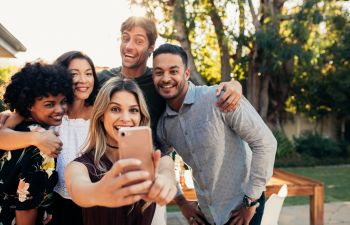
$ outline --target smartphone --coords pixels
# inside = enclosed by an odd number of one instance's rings
[[[150,128],[146,126],[140,126],[138,127],[130,127],[120,128],[118,133],[119,137],[118,136],[119,152],[119,158],[122,159],[134,158],[138,159],[142,162],[140,166],[142,170],[148,171],[150,174],[150,179],[153,181],[155,178],[155,171],[153,159],[153,150],[152,133]],[[139,170],[134,168],[127,168],[125,172],[135,170]]]

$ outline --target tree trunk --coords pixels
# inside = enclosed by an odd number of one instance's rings
[[[249,64],[248,72],[247,85],[247,98],[256,110],[259,112],[260,108],[259,109],[260,104],[259,100],[260,84],[260,79],[258,74],[256,71],[255,66],[256,68],[255,61],[256,60],[251,60]]]
[[[259,96],[259,104],[260,102],[259,112],[261,116],[264,121],[267,121],[267,117],[269,105],[269,87],[271,78],[270,75],[267,74],[261,77],[262,80],[261,85],[261,90]]]
[[[242,38],[244,36],[245,26],[245,12],[244,10],[245,0],[240,0],[238,1],[239,11],[239,33]],[[243,50],[243,46],[241,42],[238,42],[238,44],[235,55],[234,55],[233,59],[236,60],[242,57]]]
[[[189,37],[187,28],[186,27],[186,21],[187,21],[185,9],[184,4],[184,0],[175,0],[174,3],[174,9],[173,14],[175,29],[175,37],[177,41],[179,41],[182,47],[186,52],[188,56],[188,60],[191,76],[190,78],[193,83],[202,85],[206,83],[197,70],[195,65],[193,56],[191,50],[191,44],[188,38]]]
[[[224,29],[225,31],[224,26],[220,16],[219,17],[218,12],[214,2],[214,0],[209,0],[208,2],[208,6],[207,10],[209,11],[209,15],[214,26],[220,50],[221,68],[221,81],[228,81],[232,79],[231,76],[230,53],[229,55],[228,39],[225,36]]]

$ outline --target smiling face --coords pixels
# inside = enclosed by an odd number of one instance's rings
[[[60,94],[56,96],[49,95],[48,97],[40,97],[36,99],[34,103],[30,109],[31,116],[33,120],[43,125],[53,126],[57,126],[61,124],[62,120],[62,118],[67,109],[67,103],[66,98],[64,95]]]
[[[103,115],[102,119],[103,123],[107,136],[107,143],[113,145],[117,145],[117,140],[114,139],[117,135],[119,128],[124,127],[130,127],[139,126],[141,121],[141,117],[140,108],[139,104],[135,95],[127,91],[123,90],[114,93],[111,98],[111,100],[106,111]]]
[[[153,46],[150,46],[149,40],[148,40],[146,32],[143,28],[137,26],[129,30],[124,30],[122,33],[120,49],[120,53],[122,58],[122,66],[130,69],[134,69],[146,64],[148,58],[150,54],[153,50]]]
[[[189,70],[185,68],[185,66],[180,56],[175,54],[166,53],[164,54],[160,54],[155,57],[153,61],[153,81],[157,90],[162,97],[171,103],[173,101],[183,100],[187,90],[188,84],[189,74]]]
[[[91,67],[87,60],[82,58],[77,58],[72,60],[69,64],[68,69],[71,74],[72,74],[73,78],[73,88],[75,100],[85,100],[89,97],[93,90],[95,80],[94,82],[93,72]]]

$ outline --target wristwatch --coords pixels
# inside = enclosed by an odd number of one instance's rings
[[[254,201],[249,198],[249,197],[245,195],[243,199],[243,206],[247,208],[251,207],[257,204],[258,203],[258,199]]]

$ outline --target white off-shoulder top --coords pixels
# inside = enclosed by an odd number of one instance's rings
[[[67,164],[74,160],[80,154],[81,148],[85,141],[87,137],[90,123],[90,120],[86,120],[81,118],[77,119],[69,119],[67,115],[65,115],[62,120],[62,124],[54,129],[58,131],[60,138],[63,144],[61,152],[57,158],[57,162],[56,169],[57,170],[59,179],[54,191],[61,195],[62,197],[67,199],[71,199],[67,192],[67,189],[64,180],[64,170]]]

